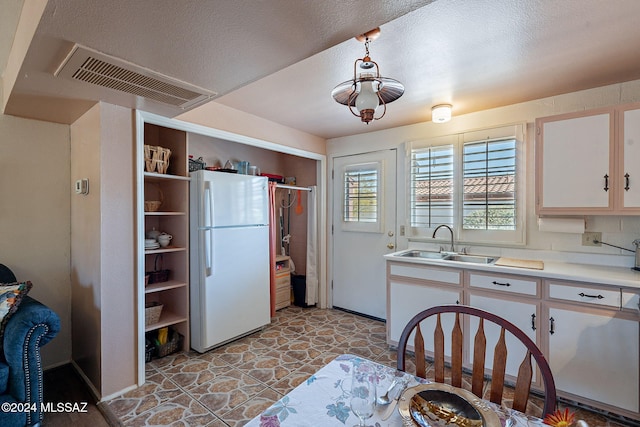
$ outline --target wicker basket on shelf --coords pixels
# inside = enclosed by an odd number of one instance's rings
[[[165,147],[146,145],[145,143],[144,148],[145,171],[163,174],[167,172],[169,165],[169,161],[171,154],[171,150]]]
[[[163,308],[163,305],[157,302],[150,302],[145,304],[145,326],[149,326],[158,322]]]
[[[163,193],[160,189],[161,188],[157,188],[158,198],[160,200],[145,200],[144,203],[144,211],[147,212],[154,212],[158,211],[164,200]]]

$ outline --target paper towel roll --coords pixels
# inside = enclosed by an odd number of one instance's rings
[[[539,218],[538,221],[539,231],[552,232],[572,233],[581,234],[585,232],[585,222],[584,218]]]

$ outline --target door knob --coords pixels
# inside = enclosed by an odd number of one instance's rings
[[[392,243],[388,243],[387,246],[388,249],[394,249],[395,247],[396,246]]]

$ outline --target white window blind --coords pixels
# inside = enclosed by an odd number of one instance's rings
[[[510,138],[490,141],[482,141],[465,143],[463,147],[463,196],[462,225],[464,229],[473,230],[514,230],[516,226],[516,139]]]
[[[456,241],[493,244],[497,243],[520,244],[525,243],[525,163],[523,146],[526,128],[524,124],[502,126],[443,136],[411,143],[407,154],[409,177],[407,185],[407,196],[408,202],[407,220],[411,227],[411,238],[431,239],[434,227],[445,223],[453,228]]]
[[[364,167],[345,171],[344,178],[344,203],[343,220],[346,222],[376,222],[378,218],[378,168]]]
[[[453,184],[454,162],[454,148],[452,144],[437,146],[415,149],[411,150],[411,182],[410,186],[411,208],[411,227],[418,227],[431,228],[440,224],[447,224],[452,226],[454,221],[454,189]]]

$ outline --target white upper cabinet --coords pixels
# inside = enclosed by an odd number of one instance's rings
[[[584,210],[607,211],[612,203],[611,180],[611,164],[614,156],[612,151],[613,129],[613,111],[606,110],[587,114],[573,114],[550,117],[536,120],[538,139],[536,147],[537,203],[538,213],[565,213],[574,214]]]
[[[619,163],[624,167],[618,172],[622,173],[622,209],[640,209],[640,107],[636,105],[623,109],[621,113],[620,133],[622,136],[618,152]]]
[[[637,214],[640,210],[640,162],[634,161],[640,154],[640,104],[635,104],[541,118],[536,120],[536,208],[539,215],[623,214],[628,213]]]

